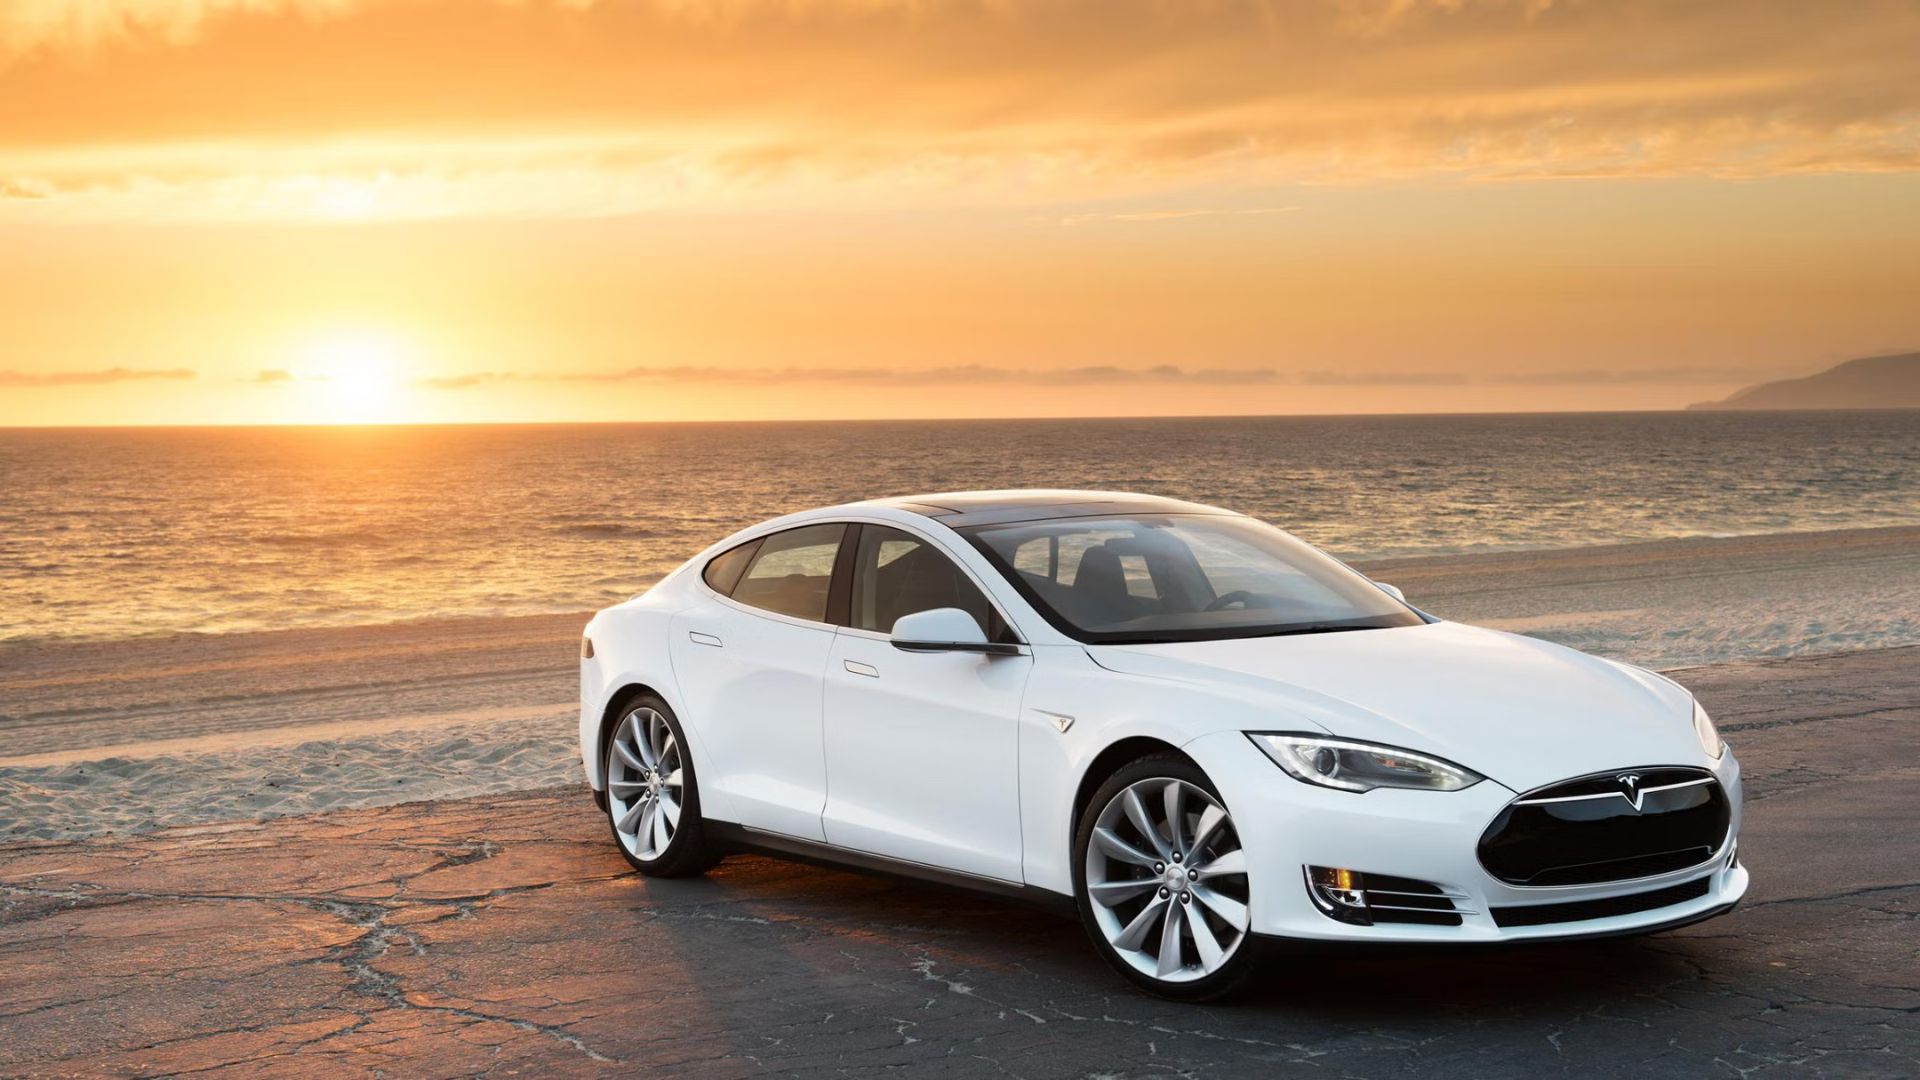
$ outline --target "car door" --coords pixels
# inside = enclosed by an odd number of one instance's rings
[[[1017,752],[1019,707],[1033,661],[1031,655],[991,656],[969,652],[909,652],[894,648],[887,637],[894,619],[931,608],[958,607],[973,613],[991,640],[1016,640],[979,588],[935,543],[902,529],[868,524],[857,526],[847,541],[853,549],[850,611],[833,644],[825,675],[825,745],[828,786],[824,825],[828,841],[837,846],[1015,883],[1022,879]]]
[[[831,583],[845,524],[808,525],[770,535],[711,559],[704,576],[713,593],[673,618],[670,652],[691,731],[709,768],[699,776],[703,816],[813,841],[825,840],[821,820],[827,780],[822,743],[822,678],[836,635],[826,616]]]

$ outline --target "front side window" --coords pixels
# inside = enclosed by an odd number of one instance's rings
[[[1180,641],[1421,625],[1423,618],[1360,575],[1294,537],[1253,519],[1231,516],[1169,514],[1110,519],[1067,519],[968,529],[965,534],[1057,627],[1089,643]]]
[[[863,525],[855,556],[850,621],[854,627],[888,634],[899,617],[937,608],[958,608],[972,615],[990,641],[1005,637],[994,609],[977,587],[944,553],[925,541],[906,532],[885,526]]]
[[[825,622],[834,565],[846,525],[837,523],[799,527],[763,537],[747,568],[730,594],[739,603],[810,621]]]

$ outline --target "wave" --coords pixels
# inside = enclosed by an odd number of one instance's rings
[[[276,547],[332,549],[339,548],[390,546],[399,543],[418,540],[417,535],[375,528],[360,527],[333,531],[305,532],[269,532],[249,537],[250,542]]]
[[[615,522],[586,522],[575,524],[561,524],[549,526],[549,531],[559,534],[598,539],[648,539],[659,538],[667,534],[641,525]]]

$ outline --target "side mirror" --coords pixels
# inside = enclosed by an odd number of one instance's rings
[[[1390,584],[1379,582],[1374,582],[1380,589],[1402,603],[1406,603],[1406,599],[1404,594],[1401,589],[1396,586]]]
[[[937,608],[905,615],[896,621],[890,635],[893,646],[904,651],[917,652],[967,652],[991,655],[1018,655],[1019,647],[1013,644],[990,643],[973,616],[958,608]]]

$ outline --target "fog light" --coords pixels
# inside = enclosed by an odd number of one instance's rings
[[[1365,894],[1365,880],[1362,874],[1343,868],[1306,867],[1308,892],[1315,903],[1326,915],[1341,921],[1362,925],[1371,925]]]
[[[581,644],[580,655],[582,659],[590,659],[594,657],[594,647],[590,637],[583,636]]]

